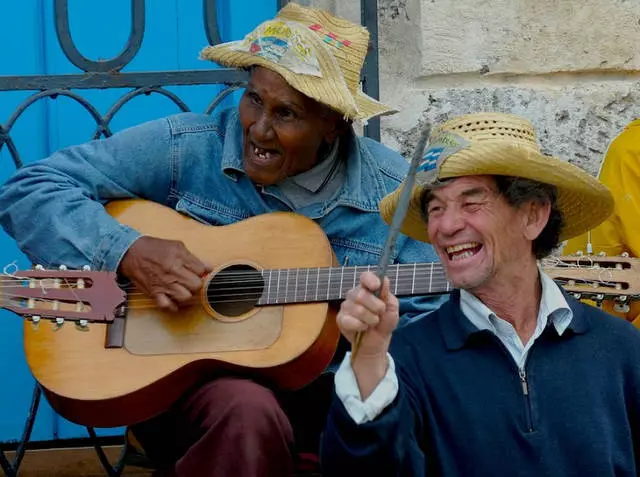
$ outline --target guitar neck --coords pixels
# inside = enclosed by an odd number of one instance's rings
[[[261,274],[264,281],[264,290],[258,304],[263,305],[322,302],[344,299],[348,291],[358,285],[360,274],[366,271],[376,271],[376,266],[336,267],[283,269],[262,270]],[[392,265],[388,267],[387,272],[392,293],[397,296],[404,296],[448,293],[452,288],[446,277],[441,263],[433,263],[419,263]]]

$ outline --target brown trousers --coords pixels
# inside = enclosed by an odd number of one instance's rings
[[[302,390],[277,396],[270,390],[251,380],[233,377],[219,377],[188,393],[167,412],[146,422],[133,426],[132,431],[149,456],[161,469],[157,475],[187,477],[286,477],[291,475],[299,452],[318,454],[319,440],[332,398],[333,375],[326,374]]]

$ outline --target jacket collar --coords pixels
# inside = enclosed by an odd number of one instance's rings
[[[460,290],[454,290],[451,294],[450,298],[447,302],[443,304],[438,315],[438,320],[445,344],[448,350],[459,350],[466,346],[474,335],[490,333],[488,330],[481,330],[471,323],[462,312],[460,306]],[[573,313],[573,317],[562,337],[568,337],[574,334],[582,334],[588,332],[590,325],[589,318],[584,311],[584,307],[577,300],[561,289],[569,306]]]

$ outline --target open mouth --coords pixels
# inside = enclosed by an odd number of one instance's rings
[[[250,141],[248,147],[251,154],[252,163],[253,162],[259,165],[266,166],[270,165],[280,160],[281,155],[279,151],[275,149],[271,149],[259,147]]]
[[[477,254],[483,247],[481,243],[475,242],[469,242],[467,243],[459,244],[452,246],[446,247],[446,252],[450,261],[453,262],[459,261],[470,258]]]

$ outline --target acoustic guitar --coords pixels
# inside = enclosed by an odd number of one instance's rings
[[[142,200],[110,202],[105,208],[114,218],[146,235],[182,241],[190,251],[214,268],[204,281],[199,297],[176,314],[159,311],[151,300],[132,285],[119,283],[114,272],[58,269],[23,270],[3,275],[0,306],[26,318],[24,332],[25,355],[31,370],[55,411],[78,424],[100,427],[113,427],[137,423],[165,411],[189,388],[217,373],[245,374],[286,391],[301,388],[316,378],[331,362],[340,336],[335,322],[336,306],[331,306],[357,284],[361,273],[376,266],[340,267],[322,229],[314,221],[293,213],[269,213],[226,226],[214,227],[200,223],[166,207]],[[640,295],[637,279],[640,274],[638,262],[626,257],[564,257],[544,266],[546,272],[573,293],[599,300],[614,298],[623,303]],[[398,296],[448,293],[451,289],[440,262],[391,265],[388,271],[392,291]]]

